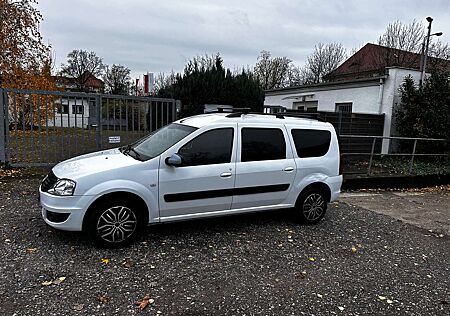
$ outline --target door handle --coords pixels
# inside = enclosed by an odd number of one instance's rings
[[[294,168],[292,167],[287,167],[283,169],[283,171],[288,172],[290,172],[294,170]]]
[[[231,177],[232,175],[232,173],[230,172],[222,172],[224,173],[220,174],[220,177],[225,178]]]

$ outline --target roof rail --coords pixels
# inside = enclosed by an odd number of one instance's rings
[[[286,117],[290,117],[303,118],[316,120],[318,121],[325,122],[325,120],[321,118],[319,113],[294,113],[286,112],[272,113],[254,112],[250,112],[244,111],[246,112],[235,112],[231,113],[226,116],[228,118],[234,118],[239,117],[245,114],[250,114],[263,115],[274,116],[279,119],[283,119]]]
[[[232,113],[227,115],[226,117],[231,118],[235,117],[239,117],[244,114],[250,114],[251,108],[232,108],[233,112]]]
[[[320,117],[320,113],[310,113],[306,112],[302,113],[298,112],[285,112],[281,113],[278,113],[286,117],[290,117],[305,118],[317,120],[322,122],[326,122],[325,121],[324,119]]]

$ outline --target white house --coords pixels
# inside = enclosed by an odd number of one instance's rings
[[[408,52],[389,49],[378,45],[367,44],[326,77],[327,82],[316,84],[270,90],[266,91],[264,104],[266,113],[278,111],[280,107],[290,110],[297,110],[309,112],[325,111],[330,112],[339,112],[371,114],[384,114],[385,118],[383,136],[393,136],[394,129],[392,124],[394,107],[400,102],[400,95],[399,88],[406,77],[411,76],[418,84],[420,79],[419,65],[420,61],[420,55]],[[389,147],[389,142],[385,140],[382,147],[382,152],[387,154]]]
[[[81,97],[61,96],[61,98],[54,97],[55,113],[53,117],[48,122],[50,126],[65,127],[73,127],[86,128],[90,125],[92,125],[92,116],[96,116],[95,105],[95,99],[90,97],[86,93],[86,97]],[[85,92],[96,93],[103,92],[104,82],[91,74],[88,73],[84,76],[88,76],[83,91]],[[78,88],[76,80],[77,79],[63,76],[54,76],[57,86],[67,91],[79,91],[79,86]]]
[[[89,98],[62,97],[54,100],[55,108],[55,112],[54,116],[49,121],[50,126],[63,127],[70,127],[87,128],[91,122],[90,117],[96,114],[93,113],[95,104],[95,99]]]

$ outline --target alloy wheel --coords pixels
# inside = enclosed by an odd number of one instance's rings
[[[323,214],[325,210],[325,201],[321,194],[315,193],[308,195],[303,204],[303,214],[305,218],[309,221],[315,221],[320,218]]]
[[[123,206],[114,206],[104,211],[100,216],[97,223],[97,231],[99,236],[104,240],[110,243],[118,243],[122,242],[127,239],[133,234],[137,227],[137,220],[134,212],[130,208]]]

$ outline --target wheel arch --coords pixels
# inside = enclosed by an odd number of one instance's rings
[[[331,190],[329,186],[326,183],[322,182],[313,182],[305,187],[299,194],[297,197],[296,203],[297,205],[297,203],[304,193],[310,190],[316,190],[324,194],[324,196],[327,202],[330,202],[331,196]]]
[[[95,209],[100,205],[106,201],[113,199],[123,199],[127,201],[131,201],[137,208],[142,214],[144,216],[145,224],[148,224],[149,220],[149,208],[147,204],[142,197],[134,193],[126,191],[113,191],[115,192],[110,192],[102,195],[95,200],[91,203],[83,217],[82,230],[85,231],[87,222]]]

